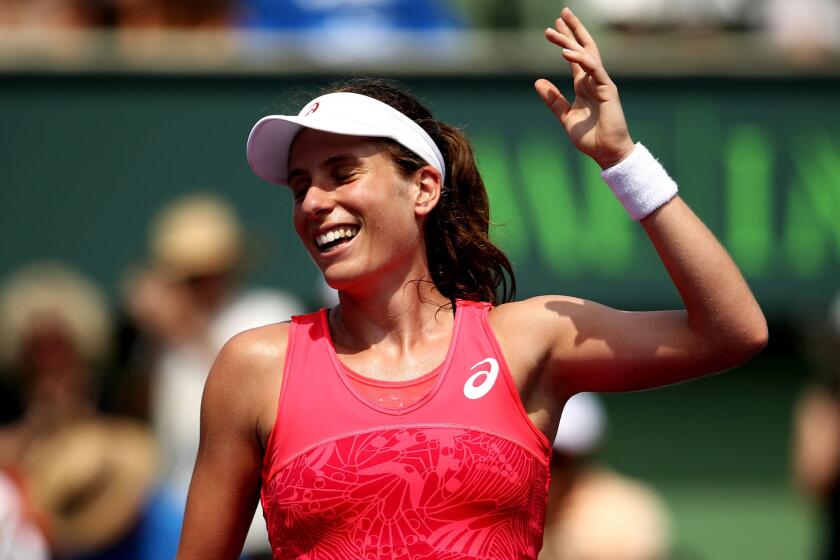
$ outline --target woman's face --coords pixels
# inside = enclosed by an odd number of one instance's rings
[[[294,196],[294,224],[297,233],[330,286],[342,290],[364,287],[372,288],[381,275],[406,273],[418,266],[424,266],[422,239],[422,219],[416,208],[418,189],[412,179],[402,177],[389,155],[373,139],[335,134],[306,129],[296,139],[291,149],[289,163],[289,184]]]
[[[78,369],[82,360],[70,328],[59,316],[49,313],[45,313],[32,318],[23,339],[22,350],[22,361],[24,368],[37,377],[39,382],[43,376],[59,375]]]

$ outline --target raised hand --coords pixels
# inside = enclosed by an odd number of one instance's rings
[[[553,83],[545,79],[536,80],[535,89],[563,126],[573,144],[582,152],[590,156],[604,169],[617,163],[626,157],[633,149],[634,144],[630,136],[620,102],[617,88],[605,70],[596,43],[581,22],[569,8],[564,8],[555,23],[555,27],[546,29],[545,36],[548,41],[563,48],[562,55],[570,64],[574,86],[574,99],[571,104]]]

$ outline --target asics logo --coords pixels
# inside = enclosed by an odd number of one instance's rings
[[[473,365],[470,370],[474,370],[480,366],[485,365],[489,366],[489,369],[482,369],[476,372],[465,381],[463,392],[466,397],[473,400],[481,398],[487,394],[493,386],[498,376],[499,370],[499,365],[497,360],[493,358],[487,358]]]

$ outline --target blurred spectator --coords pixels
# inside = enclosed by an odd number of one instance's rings
[[[47,560],[49,556],[49,547],[43,532],[30,512],[30,508],[23,493],[22,489],[13,476],[4,471],[0,470],[0,557],[4,560]]]
[[[6,280],[0,293],[0,360],[16,374],[23,389],[23,407],[25,411],[20,427],[26,427],[36,433],[41,426],[49,428],[65,421],[92,413],[96,396],[96,380],[92,371],[107,355],[110,339],[110,324],[104,301],[100,293],[91,282],[66,266],[57,263],[41,262],[23,268]]]
[[[0,0],[0,27],[23,29],[28,28],[60,28],[109,27],[144,29],[176,28],[180,29],[213,28],[226,27],[233,21],[238,3],[234,0]]]
[[[425,56],[451,56],[464,50],[464,44],[458,44],[447,32],[463,28],[464,24],[461,17],[448,3],[441,0],[241,0],[240,11],[240,26],[251,29],[300,33],[294,45],[295,50],[301,48],[309,55],[331,63],[369,61],[417,54],[411,51],[419,51]],[[270,49],[275,47],[270,43],[266,46]]]
[[[786,0],[765,0],[760,6],[759,18],[769,40],[786,54],[804,62],[820,59],[833,51],[840,50],[840,2],[836,0],[800,0],[793,2]]]
[[[591,459],[601,444],[606,422],[605,412],[596,394],[582,393],[574,396],[566,403],[553,446],[550,487],[543,548],[540,554],[540,560],[666,560],[671,552],[669,515],[663,503],[654,490],[642,483],[620,475],[603,467],[593,465]]]
[[[684,29],[718,29],[743,27],[752,0],[626,0],[622,2],[615,2],[608,0],[591,0],[580,8],[589,11],[603,23],[610,26],[629,31],[640,31]]]
[[[0,27],[21,29],[42,28],[63,28],[70,29],[88,27],[100,24],[99,13],[99,5],[103,2],[80,0],[0,0]]]
[[[439,0],[240,0],[242,18],[241,22],[244,26],[289,31],[327,29],[343,22],[344,24],[372,22],[384,27],[412,31],[444,29],[461,27],[463,23],[447,4]]]
[[[287,320],[305,309],[296,298],[276,290],[264,289],[241,291],[238,284],[247,257],[244,233],[233,208],[221,198],[208,194],[191,194],[175,200],[161,211],[152,223],[149,240],[150,265],[132,276],[126,289],[126,310],[145,337],[137,341],[141,348],[158,347],[151,366],[150,414],[163,457],[163,483],[160,514],[167,522],[166,536],[161,533],[157,557],[174,556],[184,506],[198,447],[200,406],[204,383],[215,356],[229,338],[241,331],[266,324]],[[258,510],[245,551],[269,551],[262,514]]]
[[[221,28],[226,27],[232,22],[237,4],[236,0],[107,0],[113,4],[116,17],[116,25],[121,28],[138,28],[142,29],[157,28]]]
[[[840,295],[830,311],[830,324],[826,330],[827,336],[819,339],[822,343],[817,350],[817,379],[800,398],[794,411],[793,450],[793,466],[795,482],[803,492],[821,505],[824,524],[824,541],[820,558],[827,560],[840,558]]]
[[[121,554],[108,555],[137,528],[155,471],[155,455],[152,437],[139,423],[98,414],[95,409],[96,382],[94,368],[106,355],[110,336],[108,316],[100,293],[85,277],[58,263],[36,263],[22,269],[7,280],[0,292],[0,359],[22,378],[23,416],[0,430],[0,518],[15,525],[4,525],[0,535],[0,550],[13,557],[41,557],[45,541],[57,556],[72,558],[95,553],[101,558],[125,557]]]

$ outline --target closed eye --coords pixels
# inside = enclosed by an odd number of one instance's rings
[[[333,171],[331,175],[333,182],[337,185],[344,184],[353,180],[356,178],[357,174],[356,169],[351,169],[343,168],[338,170]]]
[[[319,166],[320,170],[326,171],[326,180],[335,187],[354,181],[361,170],[362,162],[357,156],[349,154],[339,154],[328,159]],[[311,174],[302,168],[297,168],[290,172],[288,178],[288,184],[292,191],[296,203],[302,202],[313,181]],[[323,181],[317,171],[318,181]],[[322,185],[319,182],[319,186],[328,187],[328,185]]]

